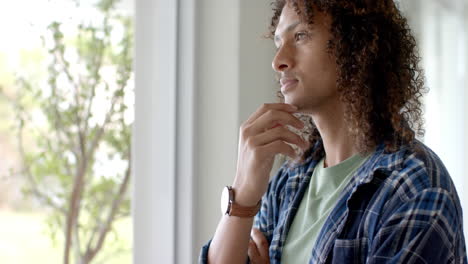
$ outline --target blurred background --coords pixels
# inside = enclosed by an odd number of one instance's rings
[[[0,45],[0,263],[130,263],[132,255],[132,221],[130,216],[131,128],[134,117],[133,30],[134,6],[132,1],[19,0],[0,2],[0,31],[3,37]]]
[[[222,187],[232,183],[235,172],[239,126],[263,102],[275,102],[276,85],[271,65],[275,45],[262,37],[267,31],[271,14],[270,1],[186,0],[169,1],[157,0],[19,0],[0,3],[0,33],[4,36],[0,42],[0,212],[0,263],[195,263],[201,246],[211,238],[219,220],[219,198]],[[422,140],[438,154],[448,169],[457,187],[464,211],[468,212],[468,195],[463,192],[467,188],[468,140],[464,138],[468,131],[468,2],[464,0],[400,0],[400,4],[418,40],[429,91],[425,98],[426,135]]]

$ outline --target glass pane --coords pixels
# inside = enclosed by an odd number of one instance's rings
[[[0,43],[0,178],[0,263],[115,263],[132,263],[132,220],[130,215],[131,163],[131,128],[134,117],[133,28],[133,0],[97,0],[91,1],[69,0],[19,0],[0,2],[0,31],[3,37]]]

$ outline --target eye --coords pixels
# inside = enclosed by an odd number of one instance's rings
[[[303,40],[307,38],[308,34],[307,32],[302,31],[300,32],[295,33],[295,37],[294,35],[296,41],[298,41]]]
[[[280,44],[276,45],[275,43],[275,50],[278,51],[281,47],[281,45]]]

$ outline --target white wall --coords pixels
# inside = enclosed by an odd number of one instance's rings
[[[273,71],[271,67],[273,48],[271,41],[261,38],[268,29],[270,12],[269,1],[237,1],[201,0],[199,7],[200,23],[198,45],[199,54],[198,61],[199,113],[198,139],[198,176],[196,185],[197,195],[196,209],[197,213],[197,228],[195,248],[199,249],[213,235],[220,217],[219,199],[222,188],[232,183],[236,170],[238,135],[240,125],[262,102],[274,101],[275,88]]]
[[[276,102],[276,92],[280,87],[275,81],[275,75],[273,70],[271,64],[275,50],[272,40],[264,38],[268,30],[272,13],[268,0],[257,1],[240,1],[240,39],[238,40],[240,45],[239,77],[239,117],[238,124],[244,122],[259,106],[262,102]]]
[[[199,249],[210,237],[214,232],[220,211],[218,195],[223,185],[227,185],[235,172],[237,127],[238,116],[239,82],[239,3],[235,1],[203,0],[199,2],[199,23],[198,34],[199,38],[197,43],[198,57],[197,63],[198,69],[198,122],[197,158],[198,170],[195,189],[197,194],[195,206],[196,216],[196,224],[195,247]]]

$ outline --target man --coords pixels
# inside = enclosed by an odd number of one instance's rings
[[[222,203],[227,207],[213,238],[202,250],[200,258],[201,263],[333,263],[467,263],[462,223],[462,212],[457,194],[449,175],[438,156],[414,137],[422,134],[421,99],[424,88],[422,71],[418,67],[419,59],[414,38],[411,34],[406,21],[392,0],[277,0],[275,6],[271,29],[277,51],[272,64],[274,69],[280,76],[282,103],[263,105],[241,125],[237,171],[233,185],[225,189]],[[291,126],[301,129],[305,125],[293,113],[301,113],[312,118],[311,137],[306,141],[286,127]],[[269,175],[275,154],[283,154],[294,160],[285,163],[269,184]],[[305,149],[304,155],[298,158],[290,143]]]

